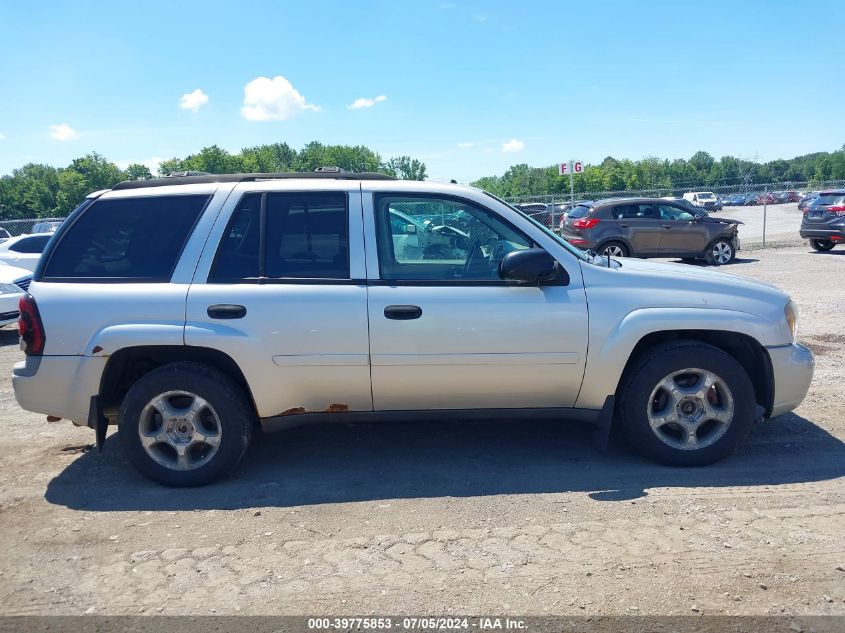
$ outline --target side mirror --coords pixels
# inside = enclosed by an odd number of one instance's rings
[[[565,286],[569,281],[568,274],[548,252],[540,248],[531,248],[509,252],[501,261],[499,267],[499,274],[502,279],[515,281],[525,284],[538,284],[555,281]]]

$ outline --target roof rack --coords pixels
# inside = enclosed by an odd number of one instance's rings
[[[111,189],[121,190],[192,184],[245,182],[253,182],[265,180],[294,179],[327,179],[350,180],[395,180],[395,178],[384,174],[372,172],[321,171],[311,172],[256,173],[193,175],[188,176],[180,175],[169,176],[149,180],[125,181],[117,184]]]

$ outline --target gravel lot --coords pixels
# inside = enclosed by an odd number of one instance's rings
[[[0,534],[0,614],[243,614],[494,613],[507,614],[845,614],[845,407],[843,333],[845,249],[815,255],[808,247],[746,252],[728,271],[775,283],[792,294],[801,312],[801,338],[816,352],[817,372],[807,400],[797,411],[755,428],[737,455],[706,469],[673,469],[648,463],[617,439],[603,455],[593,448],[588,430],[565,424],[516,421],[510,423],[367,425],[304,428],[258,439],[233,478],[205,489],[175,490],[153,486],[124,464],[114,435],[101,455],[90,449],[94,433],[20,410],[11,392],[10,369],[20,356],[14,332],[0,331]]]

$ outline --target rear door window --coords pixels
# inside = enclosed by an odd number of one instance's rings
[[[349,224],[347,198],[344,192],[310,192],[306,193],[258,193],[245,195],[233,214],[219,247],[208,281],[219,283],[234,283],[248,279],[350,279],[348,228]]]
[[[90,205],[61,238],[49,258],[44,273],[44,280],[113,279],[141,282],[165,282],[169,281],[195,224],[210,198],[208,195],[183,195],[179,196],[146,196],[135,198],[101,199]]]
[[[614,219],[635,219],[648,220],[655,219],[655,214],[653,208],[650,204],[626,204],[613,207],[612,211]]]
[[[9,247],[9,250],[20,253],[33,254],[42,253],[52,235],[47,235],[45,236],[37,236],[25,238],[18,241]]]

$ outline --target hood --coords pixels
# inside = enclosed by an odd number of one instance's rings
[[[14,283],[24,278],[32,277],[32,272],[28,270],[5,264],[0,264],[0,283]]]
[[[707,215],[709,216],[704,216],[702,221],[707,222],[714,223],[718,223],[739,225],[743,225],[744,222],[737,220],[726,218],[719,218]]]
[[[622,258],[613,260],[619,278],[615,283],[624,285],[629,288],[639,288],[650,296],[652,291],[661,297],[660,304],[696,306],[707,305],[734,308],[738,301],[749,300],[784,306],[789,296],[774,285],[702,266],[656,262],[634,258]],[[588,263],[583,268],[591,268]]]

